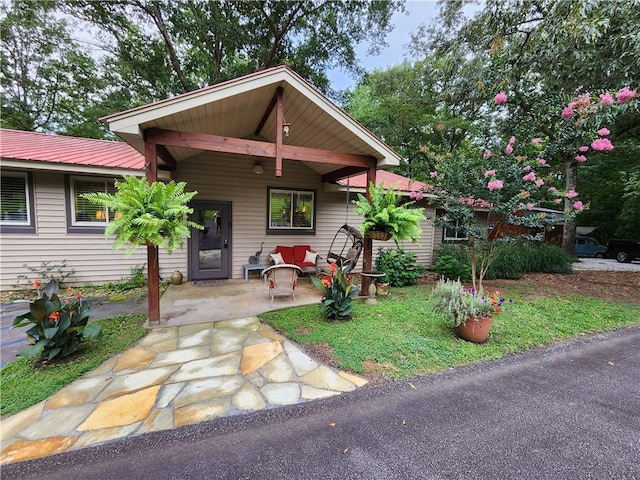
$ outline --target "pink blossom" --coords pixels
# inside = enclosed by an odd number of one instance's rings
[[[485,171],[484,176],[487,177],[492,176],[496,174],[496,170],[494,168],[493,170],[489,170]]]
[[[613,149],[614,147],[609,139],[605,138],[599,138],[592,142],[591,147],[593,150],[600,151],[609,151]]]
[[[437,177],[438,175],[437,171],[431,171],[430,173],[430,177],[433,178]]]
[[[506,153],[510,154],[513,153],[513,149],[514,150],[511,144],[508,144],[505,149]]]
[[[514,143],[516,139],[515,136],[511,136],[509,140],[508,144],[512,144]]]
[[[524,171],[529,171],[531,170],[531,166],[527,165],[524,167],[523,168]]]
[[[572,205],[574,209],[579,211],[583,210],[584,206],[582,202],[580,201],[578,201],[574,202],[573,205]]]
[[[562,200],[561,198],[558,198],[554,200],[554,203],[559,204],[563,201]]]
[[[412,191],[409,198],[417,200],[421,200],[423,197],[422,193],[417,191]]]
[[[541,143],[542,139],[540,138],[534,138],[530,140],[533,145],[537,145]]]
[[[502,91],[496,95],[494,100],[496,105],[498,105],[506,103],[508,98],[506,92]]]
[[[604,94],[600,94],[600,104],[603,105],[612,105],[614,101],[613,96],[609,93],[602,93]]]
[[[627,87],[625,87],[616,93],[616,98],[619,103],[627,103],[631,100],[637,96],[637,94],[636,90],[631,90]]]
[[[589,149],[589,147],[587,146],[581,146],[577,149],[581,152],[587,152]]]
[[[578,196],[578,193],[574,190],[572,189],[567,192],[566,192],[565,196],[570,199],[574,198]]]
[[[531,171],[531,172],[521,178],[525,181],[528,181],[535,182],[536,179],[535,172]]]
[[[549,192],[552,193],[556,193],[558,191],[557,188],[552,186],[552,187],[549,188]]]
[[[611,132],[605,127],[606,128],[601,128],[601,129],[597,131],[597,134],[601,136],[606,136],[610,134]]]
[[[583,155],[577,155],[575,158],[576,161],[580,163],[583,163],[587,161],[587,157]]]
[[[486,149],[485,149],[483,153],[483,158],[488,158],[492,156],[492,152],[490,150]]]
[[[536,161],[538,164],[543,166],[546,165],[547,162],[546,161],[544,158],[538,157],[536,160]]]
[[[572,107],[570,106],[568,106],[563,109],[561,114],[561,118],[565,119],[569,119],[570,118],[574,115],[574,111]]]
[[[488,182],[487,188],[491,191],[496,190],[502,189],[504,185],[502,180],[495,180]]]
[[[590,94],[587,92],[577,97],[574,101],[569,104],[572,108],[580,110],[585,110],[591,105],[591,101]]]
[[[528,202],[526,206],[528,210],[532,210],[534,208],[535,204],[531,202]]]
[[[535,183],[538,188],[545,184],[544,180],[542,179],[537,179],[535,182]]]

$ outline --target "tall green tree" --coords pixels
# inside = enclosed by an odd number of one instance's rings
[[[392,13],[403,8],[403,0],[379,2],[357,1],[344,2],[322,1],[224,1],[180,0],[176,1],[140,0],[97,2],[86,0],[65,0],[59,4],[65,12],[89,22],[106,32],[118,43],[118,50],[122,53],[153,44],[154,54],[158,45],[162,45],[165,61],[150,59],[151,70],[160,70],[163,77],[169,71],[173,83],[171,94],[180,93],[283,63],[289,65],[323,91],[329,91],[329,82],[326,73],[327,68],[340,67],[348,71],[361,72],[354,49],[357,44],[370,40],[376,50],[384,45],[384,37],[393,27],[390,21]],[[127,48],[120,45],[125,42],[138,42],[139,46],[129,44]],[[145,75],[148,82],[153,76]]]
[[[67,125],[84,123],[87,119],[86,110],[93,100],[97,99],[102,86],[94,59],[85,53],[83,47],[70,36],[68,23],[55,17],[53,2],[29,2],[15,0],[1,5],[0,36],[0,75],[2,114],[0,123],[3,127],[32,131],[64,131]],[[90,136],[102,136],[97,131]]]

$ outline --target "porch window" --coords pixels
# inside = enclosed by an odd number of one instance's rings
[[[469,239],[463,227],[457,219],[454,228],[444,227],[444,241],[461,241]]]
[[[0,225],[2,233],[35,233],[34,215],[33,184],[31,173],[19,172],[2,171],[0,178],[1,182],[0,189]]]
[[[308,233],[315,233],[316,210],[315,205],[315,190],[298,190],[268,187],[268,203],[269,209],[268,218],[267,233],[277,234]]]
[[[115,193],[114,179],[110,178],[70,176],[66,178],[65,184],[67,192],[67,229],[69,232],[84,233],[103,233],[106,225],[117,213],[103,207],[95,205],[87,200],[81,197],[82,194],[96,192]]]

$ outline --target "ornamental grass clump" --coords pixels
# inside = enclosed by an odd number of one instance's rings
[[[478,321],[483,318],[491,317],[502,312],[503,306],[507,300],[498,290],[494,295],[485,295],[474,290],[465,288],[459,280],[440,279],[431,294],[432,298],[436,298],[437,302],[434,307],[434,311],[445,315],[456,327],[468,321]],[[514,303],[510,298],[507,303]]]
[[[321,309],[326,319],[342,320],[346,320],[350,319],[353,311],[353,300],[359,293],[360,287],[353,283],[353,277],[344,273],[343,269],[333,263],[330,265],[331,275],[325,275],[321,280],[315,277],[311,277],[312,284],[324,292],[321,302]]]

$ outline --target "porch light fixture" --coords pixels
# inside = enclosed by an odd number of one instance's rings
[[[264,169],[262,165],[260,160],[256,160],[252,169],[252,173],[257,174],[255,175],[260,175],[264,173]]]
[[[289,133],[291,124],[287,122],[283,114],[283,130],[285,137],[289,138]]]

